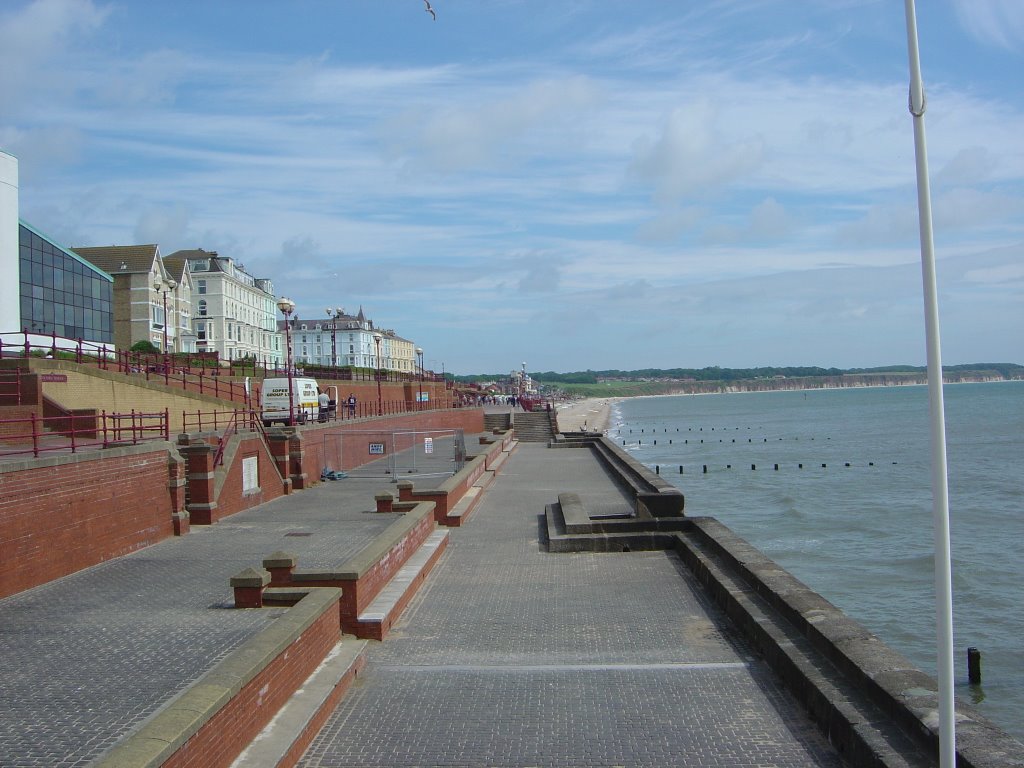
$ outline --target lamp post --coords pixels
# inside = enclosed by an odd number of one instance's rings
[[[381,371],[380,358],[380,347],[382,339],[382,335],[378,332],[374,332],[373,337],[376,347],[376,372],[378,396],[378,416],[383,416],[382,399]]]
[[[331,335],[332,339],[331,352],[331,362],[332,368],[337,368],[336,339],[336,328],[337,320],[345,313],[342,307],[336,308],[326,308],[327,317],[331,318]]]
[[[424,374],[423,365],[423,356],[424,352],[422,348],[416,347],[415,352],[418,358],[419,374],[419,384],[417,404],[417,411],[423,408],[423,378]]]
[[[167,294],[175,289],[177,283],[171,279],[162,280],[158,275],[154,282],[154,290],[161,294],[162,298],[163,318],[163,350],[164,354],[168,354],[168,332],[167,327],[168,323],[167,308]]]
[[[292,426],[294,422],[293,368],[292,355],[292,347],[290,335],[290,317],[295,308],[295,303],[291,300],[285,297],[281,297],[277,303],[277,307],[285,315],[286,347],[286,370],[288,383],[289,405],[289,414],[288,425]]]

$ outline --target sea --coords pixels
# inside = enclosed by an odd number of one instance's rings
[[[715,517],[934,677],[937,669],[929,403],[926,385],[629,398],[614,404],[607,434],[638,460],[684,491],[687,515]],[[1024,381],[945,385],[944,390],[953,586],[956,693],[1009,733],[1024,740]],[[967,648],[981,652],[982,684],[968,683]]]

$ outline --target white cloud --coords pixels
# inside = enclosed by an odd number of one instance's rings
[[[446,107],[422,106],[409,109],[392,119],[385,129],[388,156],[412,166],[445,173],[489,168],[495,165],[506,165],[513,156],[529,156],[536,150],[524,142],[536,142],[547,151],[568,146],[565,134],[580,118],[581,114],[594,107],[599,93],[587,77],[574,76],[564,78],[535,81],[485,103],[469,103],[465,97]]]
[[[37,0],[14,10],[7,10],[0,15],[0,103],[5,104],[5,110],[16,109],[26,99],[33,103],[46,103],[37,96],[54,88],[66,94],[67,72],[70,57],[68,52],[97,31],[109,14],[109,9],[97,7],[91,0]]]
[[[954,0],[954,6],[961,23],[972,37],[984,44],[994,45],[1011,50],[1020,50],[1024,45],[1024,5],[1017,0]]]
[[[656,199],[663,204],[693,199],[711,194],[752,171],[761,163],[764,151],[763,142],[755,136],[736,142],[724,141],[718,128],[719,110],[709,99],[700,99],[684,108],[674,109],[665,121],[657,139],[641,138],[635,143],[632,173],[639,179],[653,186]]]

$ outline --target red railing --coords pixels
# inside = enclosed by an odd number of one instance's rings
[[[265,444],[266,436],[258,413],[250,409],[250,410],[235,411],[223,432],[218,438],[217,449],[214,456],[214,466],[219,466],[223,463],[225,449],[231,437],[239,431],[259,432]]]
[[[167,411],[160,413],[145,413],[133,411],[126,413],[70,414],[54,417],[41,417],[33,413],[24,418],[0,418],[0,455],[18,455],[31,454],[36,457],[45,452],[66,451],[74,452],[89,448],[106,448],[149,441],[169,439],[169,416]]]
[[[0,406],[17,406],[23,404],[23,391],[22,378],[27,374],[22,369],[18,368],[10,369],[0,370]]]

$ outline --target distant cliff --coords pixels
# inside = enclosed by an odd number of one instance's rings
[[[541,375],[537,378],[548,388],[576,396],[593,397],[628,396],[668,394],[696,394],[889,386],[923,385],[927,383],[926,370],[884,370],[830,373],[826,375],[786,375],[779,373],[773,375],[744,378],[734,376],[736,372],[723,369],[727,375],[720,379],[650,375],[655,371],[644,371],[643,377],[621,373],[617,376],[601,376],[598,381],[588,382],[549,381]],[[988,382],[1012,380],[1024,380],[1024,367],[1008,365],[988,368],[961,366],[944,370],[944,382],[951,383]],[[566,379],[573,374],[565,374]]]

